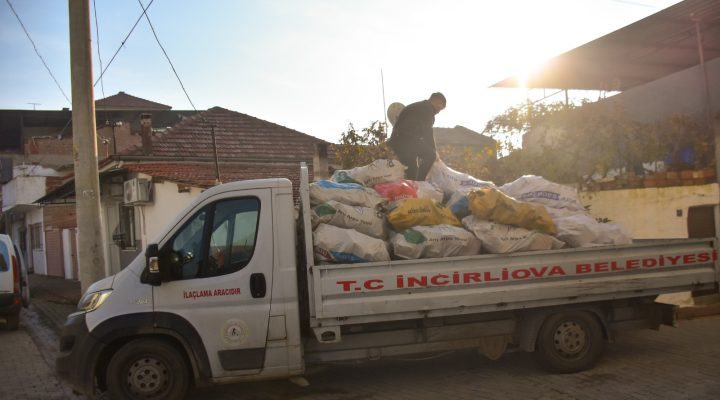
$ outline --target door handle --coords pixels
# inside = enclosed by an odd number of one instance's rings
[[[263,273],[253,273],[250,277],[250,286],[251,294],[253,298],[260,298],[265,297],[266,293],[266,281]]]

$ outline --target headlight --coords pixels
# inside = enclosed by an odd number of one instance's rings
[[[112,293],[112,289],[107,289],[99,291],[96,292],[86,293],[79,302],[77,307],[79,311],[90,312],[94,311],[101,306],[110,295]]]

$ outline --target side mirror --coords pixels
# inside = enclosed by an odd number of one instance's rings
[[[146,261],[146,268],[143,274],[141,282],[148,283],[154,286],[160,286],[162,281],[161,276],[160,270],[159,255],[159,249],[157,244],[153,243],[148,246],[145,253]]]

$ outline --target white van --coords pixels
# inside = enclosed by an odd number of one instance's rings
[[[4,319],[8,329],[13,330],[18,330],[20,307],[29,305],[29,290],[27,272],[23,259],[19,251],[14,245],[9,236],[5,234],[0,234],[0,320]]]

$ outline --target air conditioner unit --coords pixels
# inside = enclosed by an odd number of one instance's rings
[[[134,178],[124,182],[123,185],[124,190],[123,193],[123,199],[125,204],[145,203],[150,201],[150,182],[145,179]]]

